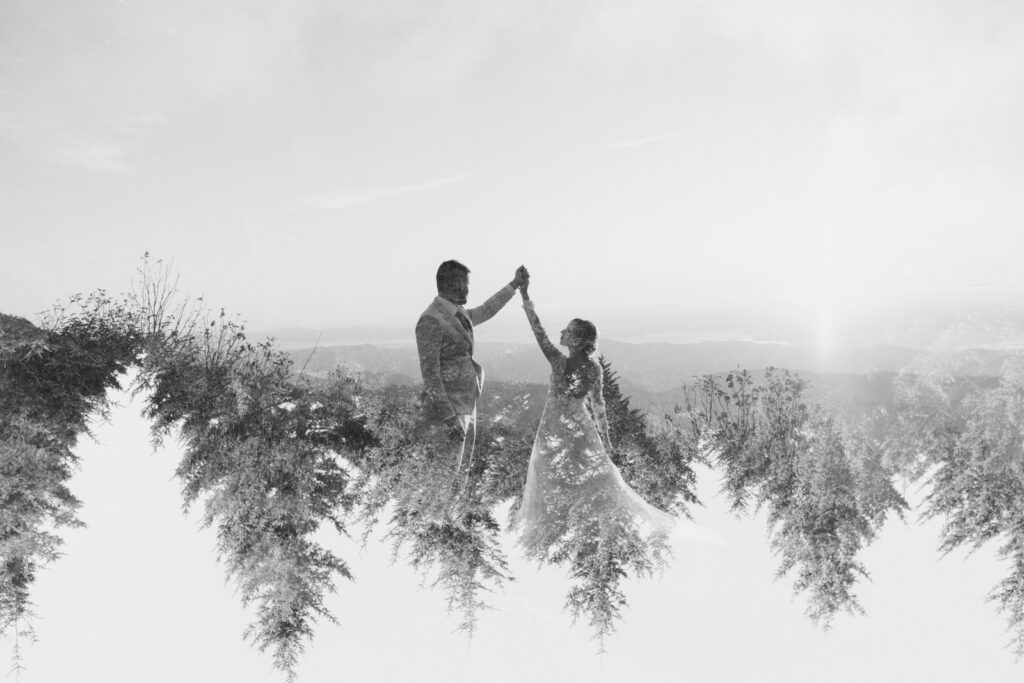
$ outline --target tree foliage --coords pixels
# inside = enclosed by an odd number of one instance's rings
[[[364,542],[387,514],[388,527],[385,536],[397,561],[405,549],[410,564],[422,574],[424,582],[444,590],[449,610],[459,616],[457,630],[474,635],[480,610],[490,609],[482,595],[500,588],[511,576],[500,542],[500,527],[494,516],[493,478],[488,473],[487,445],[495,443],[485,430],[480,430],[476,457],[458,471],[446,434],[433,429],[422,417],[421,404],[409,388],[385,387],[367,397],[367,425],[374,438],[372,444],[352,462],[358,473],[355,484],[360,496],[359,518],[365,528]]]
[[[128,308],[99,292],[89,297],[75,296],[47,316],[43,330],[20,318],[0,314],[0,635],[13,629],[16,637],[31,632],[31,586],[39,570],[59,557],[62,541],[57,532],[61,528],[83,526],[76,513],[81,503],[70,491],[69,483],[78,460],[73,451],[80,436],[88,433],[89,419],[107,415],[107,389],[119,389],[119,377],[134,360],[139,346]],[[16,650],[15,668],[21,666]]]
[[[346,518],[354,506],[349,475],[337,457],[347,451],[345,439],[351,434],[359,444],[366,438],[352,384],[339,384],[326,394],[294,375],[291,360],[270,341],[254,344],[247,340],[243,325],[222,313],[211,320],[195,309],[171,304],[176,291],[163,270],[144,270],[134,300],[147,342],[135,389],[146,397],[145,413],[151,420],[156,441],[174,432],[184,445],[184,455],[175,472],[181,482],[185,508],[202,499],[205,525],[217,528],[217,551],[245,604],[256,604],[256,618],[245,634],[261,650],[272,649],[275,665],[291,677],[317,618],[336,619],[324,604],[339,578],[352,578],[348,563],[313,539],[323,523],[329,523],[338,533],[347,533]],[[322,399],[329,394],[332,403],[326,412]],[[322,425],[328,420],[333,433],[326,434]]]
[[[791,372],[769,368],[761,384],[747,371],[732,372],[721,378],[706,375],[688,394],[688,413],[694,440],[711,458],[723,476],[722,488],[737,514],[767,507],[771,546],[780,559],[778,577],[795,571],[794,591],[808,594],[807,616],[827,627],[838,611],[862,612],[853,589],[859,577],[868,577],[867,570],[857,557],[860,550],[875,539],[890,512],[902,516],[907,504],[893,486],[891,473],[885,469],[880,443],[862,430],[843,431],[822,409],[807,402],[805,381]]]
[[[599,359],[603,372],[603,391],[613,444],[612,460],[619,468],[624,479],[647,501],[660,509],[689,517],[688,505],[700,504],[695,492],[696,476],[693,465],[701,459],[691,440],[682,438],[675,425],[668,416],[662,416],[660,424],[652,425],[647,415],[641,410],[632,406],[629,398],[621,389],[618,375],[607,360],[603,356]]]
[[[998,556],[1008,564],[1009,572],[988,595],[1007,619],[1012,648],[1018,656],[1024,656],[1024,354],[1009,355],[997,379],[967,376],[955,372],[956,360],[940,359],[910,369],[897,379],[897,413],[900,417],[889,445],[892,459],[901,463],[910,477],[927,478],[930,491],[924,502],[924,516],[944,520],[939,549],[945,554],[962,546],[973,551],[990,541],[999,542]]]
[[[621,583],[630,576],[647,577],[665,568],[672,552],[664,535],[644,533],[627,512],[602,497],[606,492],[600,490],[581,500],[578,491],[565,491],[560,494],[567,502],[577,498],[579,504],[568,507],[563,529],[551,528],[552,550],[549,561],[567,564],[573,583],[566,599],[566,605],[574,619],[585,618],[602,653],[628,603]],[[631,406],[629,398],[621,390],[618,376],[607,359],[601,356],[603,391],[613,448],[610,454],[625,481],[649,503],[662,510],[689,516],[687,505],[699,503],[695,492],[696,478],[692,466],[696,453],[685,441],[675,438],[668,423],[659,430],[653,428],[644,412]]]
[[[353,579],[350,565],[321,543],[324,527],[346,536],[359,526],[364,544],[380,526],[396,560],[405,560],[444,595],[461,631],[472,637],[489,594],[512,582],[496,510],[510,503],[513,515],[520,502],[547,388],[538,385],[490,383],[480,403],[475,457],[457,469],[446,435],[425,420],[416,390],[338,371],[326,377],[309,377],[270,341],[252,343],[241,322],[181,295],[169,265],[146,260],[128,297],[116,301],[101,291],[55,308],[40,327],[0,314],[0,632],[29,633],[32,583],[39,570],[60,556],[60,528],[81,526],[69,481],[78,462],[73,449],[93,418],[106,416],[108,396],[130,367],[138,369],[133,390],[143,397],[155,442],[176,437],[185,448],[176,470],[185,509],[201,503],[205,524],[216,529],[219,559],[256,615],[245,634],[260,650],[272,650],[275,665],[293,679],[299,658],[318,620],[336,620],[325,604],[339,579]],[[684,517],[697,501],[694,463],[708,463],[722,475],[722,489],[737,514],[766,509],[772,550],[780,557],[778,576],[795,575],[794,591],[807,596],[809,617],[827,627],[838,612],[861,612],[854,588],[868,573],[859,554],[877,535],[891,512],[901,517],[907,507],[893,481],[928,478],[925,515],[944,520],[941,549],[976,548],[995,539],[1010,571],[989,595],[1007,618],[1015,651],[1024,656],[1024,358],[1011,357],[997,378],[972,376],[943,363],[910,369],[896,378],[892,403],[830,410],[810,400],[807,382],[794,373],[769,368],[759,381],[747,370],[705,377],[686,389],[687,410],[657,421],[631,405],[610,363],[601,358],[614,461],[628,484],[654,506]],[[600,496],[567,488],[559,497],[566,509],[546,531],[538,559],[566,568],[570,582],[565,605],[573,618],[586,620],[603,650],[627,604],[623,580],[656,572],[669,560],[666,538],[644,534],[630,516]]]
[[[587,487],[592,465],[589,457],[566,457],[551,465],[544,489],[544,522],[532,525],[520,540],[525,555],[540,562],[566,567],[571,581],[565,604],[574,621],[582,619],[588,623],[602,653],[627,604],[622,582],[631,576],[645,577],[665,567],[671,552],[665,530],[646,527],[633,510],[623,508],[616,492],[602,485]],[[604,377],[603,389],[614,451],[610,454],[626,482],[654,506],[686,514],[686,504],[696,502],[690,449],[679,443],[668,430],[655,431],[641,412],[633,408],[619,387],[617,376],[606,359],[601,359]],[[516,511],[526,480],[528,457],[520,457],[521,470],[515,479]],[[532,435],[537,433],[537,420],[531,422],[528,432]]]

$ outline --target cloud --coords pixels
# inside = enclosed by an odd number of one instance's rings
[[[674,139],[684,136],[696,131],[701,130],[704,126],[696,126],[688,128],[640,138],[622,141],[609,144],[609,147],[621,149],[631,148]]]
[[[141,135],[142,129],[154,125],[155,119],[138,125],[126,124],[117,128],[90,130],[85,126],[54,120],[43,115],[27,118],[8,111],[0,113],[0,140],[5,140],[27,149],[32,156],[44,162],[65,166],[105,172],[127,172],[135,169],[129,158],[129,151]]]
[[[322,210],[339,210],[388,198],[408,194],[429,191],[443,188],[460,182],[467,178],[469,174],[462,174],[426,182],[403,185],[398,185],[317,195],[308,197],[299,202],[303,205]]]
[[[693,30],[692,12],[701,3],[681,2],[674,0],[636,0],[622,3],[576,3],[568,26],[560,27],[567,35],[566,48],[570,57],[577,62],[594,63],[616,71],[630,64],[651,64],[671,56],[690,41],[689,35]]]
[[[236,121],[253,115],[283,86],[291,86],[304,58],[300,43],[300,27],[314,20],[322,0],[297,0],[293,3],[274,3],[267,0],[226,0],[214,9],[199,0],[183,0],[179,3],[106,3],[96,6],[62,0],[44,3],[14,3],[0,25],[0,64],[5,69],[1,89],[0,135],[31,148],[35,155],[60,164],[109,171],[126,171],[130,166],[125,152],[147,131],[145,119],[154,117],[194,123],[208,120],[215,114]]]
[[[124,172],[133,170],[134,166],[127,160],[127,150],[125,145],[110,141],[93,138],[69,139],[59,146],[54,147],[46,151],[45,156],[57,163],[64,165],[92,170],[110,172]]]

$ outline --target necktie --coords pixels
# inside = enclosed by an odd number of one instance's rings
[[[456,311],[456,316],[467,332],[472,332],[472,327],[470,322],[468,318],[461,311]]]

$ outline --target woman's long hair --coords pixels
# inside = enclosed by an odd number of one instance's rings
[[[591,357],[596,353],[597,349],[598,330],[596,326],[593,322],[587,320],[576,318],[570,322],[574,329],[574,335],[580,343],[580,349],[587,357]]]
[[[589,392],[591,380],[586,379],[591,370],[587,369],[595,364],[594,357],[596,353],[598,332],[595,324],[589,321],[577,318],[571,321],[570,325],[573,329],[573,336],[576,343],[575,348],[570,347],[570,351],[579,350],[585,360],[580,364],[571,357],[565,368],[565,378],[569,395],[574,396],[581,396]]]

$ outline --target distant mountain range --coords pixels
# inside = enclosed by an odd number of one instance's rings
[[[691,296],[675,302],[593,305],[581,311],[559,302],[545,300],[542,317],[552,329],[581,313],[598,324],[603,338],[632,343],[664,343],[682,345],[729,340],[758,344],[771,343],[814,345],[824,333],[839,347],[873,347],[930,348],[937,344],[960,348],[991,347],[1000,343],[1024,344],[1024,289],[996,283],[974,283],[967,285],[889,291],[885,296],[868,297],[859,303],[836,301],[830,309],[828,330],[822,330],[820,313],[779,305],[718,301]],[[295,349],[323,346],[366,344],[385,346],[412,344],[415,315],[408,315],[399,321],[391,320],[373,325],[325,324],[317,328],[295,327],[259,330],[251,329],[251,337],[274,336],[280,348]],[[532,343],[528,325],[515,304],[483,326],[477,341]]]
[[[655,393],[677,389],[699,376],[742,368],[758,370],[771,366],[817,375],[866,375],[897,372],[927,352],[915,349],[885,346],[839,348],[826,355],[812,347],[782,344],[733,341],[684,344],[654,343],[639,344],[602,340],[600,350],[623,380],[624,388]],[[399,384],[411,384],[420,381],[420,371],[415,346],[386,346],[359,344],[290,350],[296,366],[313,375],[323,375],[341,366],[359,372],[382,375],[386,381]],[[542,354],[534,344],[518,344],[484,342],[477,344],[474,356],[485,369],[487,380],[547,384],[550,370]],[[958,373],[996,375],[1007,351],[985,349],[959,352]]]

